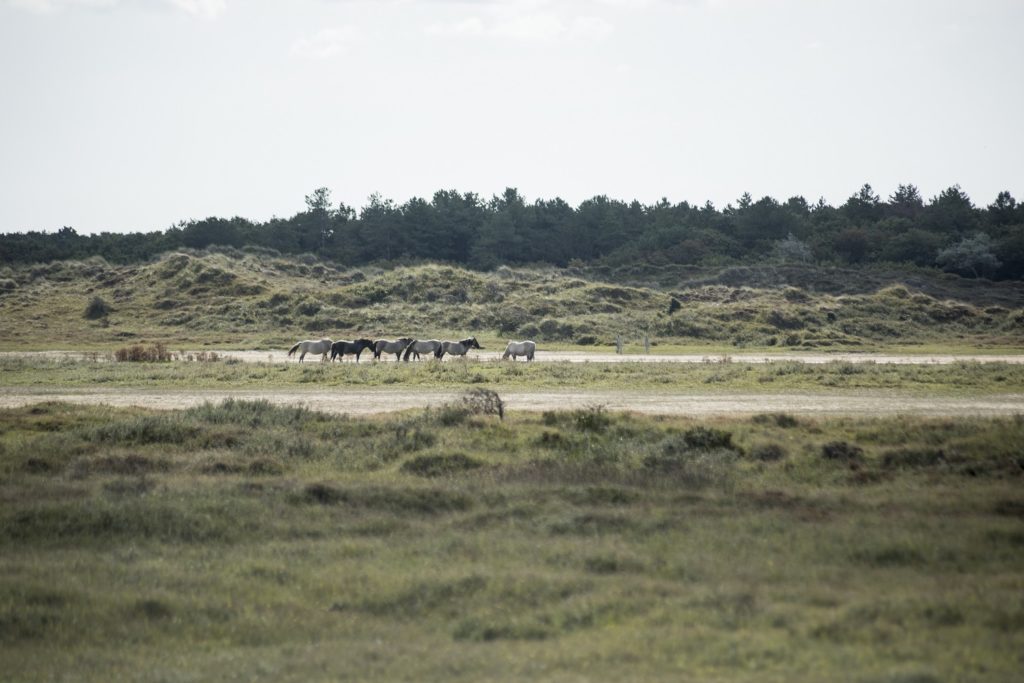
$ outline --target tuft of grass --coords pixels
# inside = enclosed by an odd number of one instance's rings
[[[476,469],[484,465],[481,461],[461,453],[446,455],[424,455],[413,458],[403,463],[401,467],[402,471],[422,477],[432,477],[449,476]]]
[[[683,443],[687,448],[697,450],[708,450],[719,449],[734,450],[731,433],[726,431],[710,427],[698,426],[687,430],[682,436]],[[666,449],[679,448],[674,444],[666,444]]]
[[[772,413],[768,414],[762,414],[756,415],[751,419],[755,424],[772,425],[783,428],[792,428],[798,426],[798,420],[793,416],[787,413]]]
[[[773,462],[785,459],[787,454],[784,447],[776,443],[767,443],[763,444],[759,444],[751,449],[750,453],[750,457],[755,460],[766,462]]]
[[[612,423],[611,417],[607,413],[605,406],[601,405],[592,405],[580,409],[574,410],[571,414],[572,423],[577,430],[584,432],[591,432],[600,433],[605,431]]]
[[[848,443],[845,441],[832,441],[825,444],[821,447],[821,454],[823,458],[827,460],[853,464],[861,462],[864,458],[864,452],[862,448],[856,445]]]

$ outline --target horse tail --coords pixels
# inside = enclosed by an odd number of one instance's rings
[[[290,357],[291,356],[298,350],[302,342],[299,342],[294,345],[289,351],[287,355]]]
[[[442,359],[445,352],[445,346],[443,341],[437,348],[434,353],[436,359]]]
[[[402,360],[408,362],[413,351],[413,347],[416,343],[415,340],[409,344],[406,348],[404,356]]]

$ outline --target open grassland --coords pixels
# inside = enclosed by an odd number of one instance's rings
[[[420,338],[477,336],[491,348],[511,338],[533,338],[546,348],[607,348],[619,337],[636,349],[645,331],[657,348],[714,350],[733,349],[925,349],[932,350],[1017,349],[1024,347],[1024,287],[1018,282],[982,283],[921,271],[837,271],[809,267],[727,269],[720,272],[673,269],[639,273],[619,270],[498,269],[490,274],[436,265],[346,271],[311,257],[284,258],[266,252],[229,250],[172,254],[142,265],[116,266],[97,258],[0,270],[0,349],[110,349],[133,342],[163,342],[175,348],[199,346],[242,349],[281,349],[300,339],[415,336]]]
[[[794,361],[767,363],[539,363],[461,360],[441,363],[432,360],[406,363],[258,363],[222,360],[212,362],[184,361],[138,363],[0,356],[0,386],[50,388],[112,388],[117,387],[239,389],[328,388],[332,387],[455,388],[482,385],[505,389],[611,389],[718,392],[772,392],[829,390],[891,389],[910,394],[967,395],[1024,391],[1024,364],[963,362],[940,365],[854,363],[841,361],[821,364],[806,364]]]
[[[493,403],[477,398],[395,416],[354,419],[237,400],[173,413],[48,404],[0,412],[0,667],[9,680],[479,680],[1015,681],[1024,665],[1024,419],[809,419],[780,414],[708,421],[610,414],[598,408],[498,418]]]

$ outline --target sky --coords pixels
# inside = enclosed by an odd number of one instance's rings
[[[445,189],[491,196],[513,186],[529,201],[560,197],[574,206],[595,195],[644,202],[734,203],[742,193],[841,204],[867,182],[885,199],[901,184],[915,183],[926,200],[957,183],[982,207],[1004,190],[1024,200],[1024,1],[1013,0],[279,0],[0,0],[0,232],[75,228],[79,233],[153,231],[196,218],[240,216],[259,221],[304,211],[304,197],[320,186],[357,211],[373,192],[400,203]]]

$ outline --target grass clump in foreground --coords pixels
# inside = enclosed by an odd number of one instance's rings
[[[174,412],[46,404],[0,412],[0,667],[15,681],[73,676],[81,680],[221,678],[277,680],[399,679],[522,680],[581,678],[592,680],[1011,680],[1018,674],[1024,635],[1023,419],[814,419],[781,415],[700,421],[610,413],[599,406],[537,415],[461,411],[454,420],[446,408],[359,420],[241,400]]]

